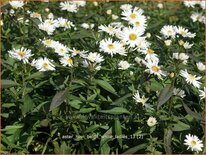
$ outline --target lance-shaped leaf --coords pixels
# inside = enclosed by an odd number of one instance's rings
[[[184,102],[183,105],[187,113],[195,118],[199,120],[204,121],[203,115],[202,117],[200,114],[193,112]]]
[[[68,90],[69,89],[65,89],[65,90],[60,91],[56,93],[52,100],[50,107],[50,111],[51,111],[55,108],[59,106],[63,103],[66,98],[66,97]]]
[[[107,81],[101,80],[96,80],[96,83],[104,89],[113,94],[117,95],[116,91],[115,90]]]
[[[1,80],[2,88],[7,88],[15,86],[18,86],[19,84],[11,80],[5,80],[3,79]]]
[[[127,109],[120,107],[115,107],[115,108],[108,110],[104,110],[98,111],[102,113],[113,114],[125,114],[123,113],[127,114],[131,114],[130,113]]]
[[[121,124],[119,120],[120,119],[115,119],[115,133],[117,137],[117,139],[119,143],[120,147],[122,147],[122,136],[121,138],[122,134],[122,131]]]
[[[173,94],[173,89],[175,88],[171,85],[166,85],[168,86],[164,87],[160,93],[159,98],[158,97],[157,109],[161,108],[159,107],[161,106],[168,101]]]
[[[127,150],[126,152],[122,153],[123,154],[131,154],[138,153],[136,152],[142,149],[145,149],[147,146],[147,144],[142,144],[138,145]]]

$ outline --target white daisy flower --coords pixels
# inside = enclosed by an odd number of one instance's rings
[[[82,28],[89,29],[90,27],[90,25],[86,23],[82,23],[81,26]]]
[[[193,22],[198,22],[196,21],[203,23],[205,23],[205,18],[203,14],[201,13],[195,12],[197,13],[193,13],[190,17],[191,18]]]
[[[181,70],[180,73],[181,76],[185,78],[187,83],[192,84],[194,87],[199,88],[200,88],[201,83],[197,80],[199,80],[203,77],[198,77],[195,75],[189,74],[186,68],[185,70]]]
[[[200,99],[205,99],[206,92],[206,88],[204,86],[204,90],[199,90],[199,92],[200,94],[199,93]]]
[[[126,61],[120,61],[118,65],[118,69],[122,70],[126,70],[132,65],[130,64]]]
[[[170,38],[168,37],[175,38],[176,32],[175,27],[171,25],[166,25],[165,27],[164,25],[160,32],[165,38]]]
[[[32,64],[32,66],[36,67],[37,70],[42,71],[47,71],[52,70],[50,71],[55,70],[53,63],[52,65],[52,60],[49,59],[45,57],[44,58],[40,58],[36,60],[33,60],[31,64]]]
[[[38,25],[39,29],[40,29],[47,32],[48,35],[52,35],[56,28],[59,27],[59,22],[56,20],[50,19],[48,19]]]
[[[13,1],[9,1],[9,3],[12,7],[12,8],[16,9],[21,8],[24,6],[24,2],[21,0],[11,0]]]
[[[103,55],[102,57],[99,53],[94,52],[90,52],[86,57],[86,59],[93,63],[100,63],[104,61]]]
[[[147,121],[147,125],[151,127],[157,124],[157,121],[155,117],[149,117],[149,119]]]
[[[78,6],[74,3],[71,2],[71,1],[67,1],[65,2],[61,2],[60,5],[61,10],[65,10],[69,12],[76,13],[78,10]]]
[[[67,49],[69,48],[64,45],[60,43],[56,44],[56,46],[54,47],[55,53],[56,53],[60,56],[64,56],[64,55],[68,54],[69,49]]]
[[[70,49],[69,50],[71,53],[72,57],[79,55],[80,57],[85,58],[86,57],[86,53],[89,51],[79,50],[75,48]]]
[[[187,150],[190,149],[193,151],[197,152],[202,151],[203,145],[202,141],[200,140],[199,139],[196,135],[194,135],[188,134],[187,136],[186,134],[186,139],[184,141],[185,143],[183,144],[188,146]]]
[[[64,57],[62,57],[61,56],[60,61],[63,66],[67,66],[72,67],[73,66],[73,62],[72,58],[67,55],[64,55]]]
[[[187,54],[183,53],[173,53],[173,54],[172,58],[175,59],[183,61],[183,64],[186,64],[188,59],[189,59],[189,56]]]
[[[165,73],[164,74],[160,67],[159,65],[158,67],[158,63],[160,62],[156,61],[152,61],[150,60],[146,62],[145,61],[145,65],[146,65],[148,69],[144,70],[147,71],[149,71],[151,75],[152,74],[157,75],[159,79],[162,79],[162,76],[166,76]]]
[[[156,52],[155,51],[151,49],[146,49],[148,50],[142,50],[141,52],[146,55],[145,58],[145,60],[158,61],[159,61],[158,55],[154,53]]]
[[[182,98],[183,98],[187,95],[185,95],[185,91],[181,89],[177,88],[174,88],[173,91],[173,95],[178,96]]]
[[[182,35],[180,36],[185,37],[194,38],[196,34],[194,33],[190,33],[188,29],[181,27],[183,26],[177,26],[179,27],[175,27],[176,33]]]
[[[73,27],[74,27],[74,26],[73,22],[70,21],[61,17],[59,19],[58,17],[59,27],[63,27],[65,29],[63,30],[70,29]]]
[[[8,51],[10,57],[11,57],[15,59],[19,59],[17,60],[23,61],[23,63],[28,63],[29,62],[29,58],[34,55],[32,53],[31,55],[31,50],[29,49],[27,49],[23,47],[19,48],[21,49],[15,49],[15,48],[12,50]]]
[[[41,42],[47,47],[51,48],[55,48],[56,44],[58,44],[60,43],[51,39],[46,39],[44,38]]]
[[[124,4],[120,6],[120,9],[125,10],[131,10],[132,9],[132,5],[130,4]]]
[[[121,33],[121,38],[124,43],[128,45],[133,48],[137,46],[144,38],[145,40],[145,37],[142,37],[142,36],[144,32],[142,29],[138,29],[133,27],[134,28],[129,27],[125,27]]]
[[[137,92],[133,95],[133,99],[137,102],[135,103],[141,103],[143,107],[144,105],[145,107],[145,105],[149,98],[145,98],[144,94],[141,98],[139,93],[138,89]]]
[[[194,44],[190,44],[186,41],[183,45],[184,48],[186,49],[190,49],[193,45]]]
[[[100,25],[99,28],[100,33],[101,32],[105,32],[112,36],[114,36],[116,34],[117,30],[118,30],[116,26],[109,24],[108,26],[104,25]]]
[[[41,14],[40,14],[36,12],[32,12],[31,14],[30,12],[30,17],[34,18],[38,18],[42,23],[42,19]]]
[[[196,62],[196,65],[199,71],[205,71],[205,66],[202,62],[198,62],[197,64]]]
[[[190,7],[194,8],[197,3],[197,1],[185,1],[183,2],[186,7]]]
[[[138,16],[141,16],[142,15],[144,11],[141,9],[137,7],[133,8],[135,9],[123,10],[124,11],[120,14],[124,17],[121,18],[129,22],[133,23],[133,22],[138,20]]]
[[[72,3],[77,5],[79,7],[84,7],[86,5],[86,1],[82,0],[78,1],[79,0],[72,0]]]
[[[126,51],[123,45],[123,44],[118,41],[114,41],[114,43],[111,38],[107,38],[109,39],[105,39],[101,41],[100,42],[100,46],[99,44],[100,50],[101,51],[102,51],[106,53],[111,55],[112,56],[115,54],[126,55]]]

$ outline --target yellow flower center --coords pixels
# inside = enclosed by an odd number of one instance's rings
[[[35,17],[40,17],[41,15],[40,14],[35,12],[33,15]]]
[[[68,65],[69,64],[73,64],[73,60],[70,58],[68,59],[67,60]]]
[[[53,42],[49,39],[44,41],[46,42],[45,43],[48,45],[49,45]]]
[[[179,42],[179,45],[183,45],[184,43],[183,39],[182,41],[181,39]]]
[[[62,47],[60,50],[60,53],[64,53],[65,51]]]
[[[44,67],[42,68],[48,69],[49,66],[48,63],[44,63],[42,66]]]
[[[130,16],[131,19],[135,19],[137,15],[134,13],[133,12]]]
[[[137,35],[133,33],[132,32],[129,36],[129,39],[133,41],[137,39]]]
[[[114,45],[112,44],[108,44],[107,48],[108,47],[110,49],[114,49]]]
[[[154,50],[150,49],[149,50],[148,48],[147,53],[151,55],[154,54]]]
[[[159,72],[160,71],[159,67],[155,66],[152,66],[152,70],[155,72]]]
[[[138,21],[136,21],[135,24],[135,26],[138,26],[136,27],[140,26],[140,22]]]
[[[24,57],[25,56],[25,52],[23,51],[19,51],[18,54],[20,57]]]
[[[74,50],[74,53],[79,54],[81,52],[78,50]]]
[[[185,35],[186,33],[183,31],[180,32],[181,35]]]
[[[111,32],[115,31],[114,30],[112,27],[108,27],[108,29],[107,30]]]
[[[189,73],[188,77],[190,81],[194,81],[195,79],[194,75],[190,74]]]
[[[191,143],[191,144],[193,147],[198,143],[194,140],[192,140]]]

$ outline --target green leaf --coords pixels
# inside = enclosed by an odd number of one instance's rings
[[[169,129],[165,129],[164,132],[164,148],[166,153],[168,154],[172,154],[171,142],[172,140],[172,133],[173,133],[171,129],[167,128]]]
[[[124,152],[123,154],[131,154],[138,153],[136,152],[142,149],[145,149],[147,146],[147,144],[140,144],[140,145],[133,147]]]
[[[29,76],[27,77],[29,78],[25,78],[28,80],[33,79],[40,79],[46,77],[46,73],[44,72],[38,72],[34,73]]]
[[[104,89],[113,94],[117,95],[116,91],[115,90],[107,81],[101,80],[96,80],[96,83]]]
[[[190,128],[190,126],[180,121],[179,120],[176,124],[172,124],[172,131],[180,131],[189,130]]]
[[[100,110],[99,112],[103,113],[114,114],[125,114],[123,113],[127,114],[131,114],[130,113],[127,109],[120,107],[115,107],[115,108],[108,110]]]
[[[27,147],[27,150],[30,145],[34,137],[33,135],[32,135],[27,138],[27,142],[26,149]]]
[[[119,98],[114,101],[111,105],[119,105],[124,102],[127,98],[131,97],[132,95],[133,94],[129,93],[125,95],[124,96]]]
[[[199,120],[204,121],[203,115],[202,117],[199,113],[197,113],[193,112],[184,102],[183,105],[187,113],[195,118]]]
[[[61,149],[60,154],[66,154],[71,153],[70,149],[71,148],[67,146],[66,142],[63,142],[60,147],[60,151]]]
[[[28,94],[24,96],[23,101],[22,114],[24,115],[32,110],[33,110],[34,106],[34,103]]]
[[[93,125],[86,129],[85,133],[93,132],[94,131],[98,129],[99,127],[100,129],[100,125],[94,124],[96,125]]]
[[[18,86],[19,84],[11,80],[7,80],[3,79],[2,81],[1,79],[2,84],[2,88],[7,88],[15,86]]]
[[[57,92],[53,98],[50,106],[50,110],[48,111],[52,111],[55,107],[56,108],[62,104],[66,98],[67,92],[68,94],[68,89],[65,89],[65,90]]]
[[[110,146],[109,148],[108,142],[112,140],[112,129],[111,127],[108,131],[107,130],[103,136],[101,136],[100,145],[100,150],[101,154],[106,154],[110,153]]]
[[[94,110],[96,109],[94,108],[81,108],[79,112],[77,113],[89,113]]]
[[[122,136],[121,138],[122,135],[122,131],[121,124],[119,120],[120,119],[115,119],[115,131],[117,138],[117,139],[119,143],[120,147],[122,147]],[[118,138],[118,136],[119,136],[119,137]]]
[[[161,106],[168,101],[173,94],[173,89],[175,88],[171,85],[166,85],[168,86],[164,87],[162,91],[161,91],[159,96],[157,105],[157,109],[161,108],[159,107]]]
[[[71,100],[73,101],[69,101],[68,104],[72,107],[76,109],[80,109],[81,103],[83,103],[79,100]]]

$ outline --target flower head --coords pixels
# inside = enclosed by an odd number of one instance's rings
[[[203,145],[201,140],[199,140],[199,139],[196,135],[192,135],[188,134],[187,136],[186,134],[186,139],[184,141],[185,143],[183,144],[188,146],[187,150],[190,149],[193,151],[197,152],[202,151],[202,149]]]

